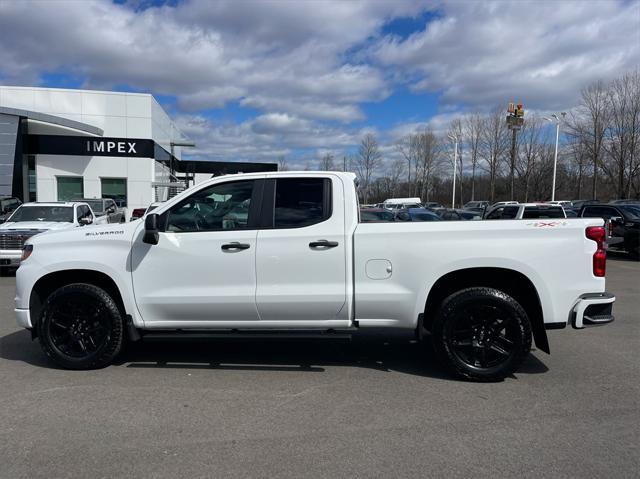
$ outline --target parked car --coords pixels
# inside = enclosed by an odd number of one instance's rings
[[[85,198],[81,199],[75,199],[71,201],[84,202],[90,206],[95,216],[95,224],[116,223],[121,223],[126,221],[126,210],[123,208],[119,208],[114,200],[109,198],[100,198],[96,199]]]
[[[612,229],[609,241],[610,246],[623,249],[634,259],[640,259],[640,205],[634,204],[591,204],[582,207],[580,211],[579,216],[583,218],[601,218],[606,221],[610,221]]]
[[[562,218],[567,218],[564,209],[560,206],[543,203],[529,203],[517,204],[507,204],[494,207],[487,211],[485,218],[489,220],[498,219],[539,219]]]
[[[574,204],[570,201],[566,200],[555,200],[553,201],[549,201],[545,203],[558,206],[561,206],[566,209],[567,208],[572,208]]]
[[[59,203],[26,203],[17,208],[5,222],[0,225],[0,273],[4,274],[7,267],[15,267],[19,265],[23,246],[26,240],[33,236],[46,231],[67,229],[92,224],[95,218],[88,204],[80,202],[61,202]]]
[[[456,209],[444,208],[436,211],[436,213],[442,220],[449,221],[472,220],[482,220],[482,213],[473,210],[463,209]]]
[[[616,200],[612,200],[608,203],[613,204],[617,204],[636,205],[640,205],[640,200],[626,199],[618,199]]]
[[[427,202],[422,205],[423,207],[428,209],[435,210],[444,208],[445,207],[441,204],[437,202]]]
[[[441,218],[434,212],[425,208],[407,208],[396,212],[395,217],[395,221],[441,221]]]
[[[520,203],[516,201],[501,201],[493,204],[488,208],[488,210],[491,209],[501,206],[510,205],[515,205]]]
[[[10,214],[17,208],[22,204],[21,200],[15,197],[1,196],[0,199],[0,223],[3,223]]]
[[[601,202],[598,200],[571,200],[572,205],[573,209],[577,211],[578,213],[581,207],[582,209],[582,206],[593,204],[598,204]]]
[[[488,201],[468,201],[463,207],[463,209],[470,209],[475,211],[479,210],[481,211],[490,206],[490,202]]]
[[[386,222],[395,221],[395,215],[393,212],[383,208],[360,208],[360,222],[365,223],[374,222]]]
[[[505,235],[505,225],[489,221],[401,223],[358,223],[355,174],[337,172],[264,173],[220,176],[204,182],[147,214],[144,221],[90,227],[91,233],[76,229],[40,234],[26,241],[16,281],[15,313],[19,327],[30,328],[48,358],[63,367],[73,369],[100,368],[114,362],[125,341],[216,336],[314,338],[348,337],[369,329],[414,332],[419,341],[431,340],[435,356],[456,376],[481,381],[498,381],[516,372],[529,353],[533,340],[538,350],[549,352],[547,330],[563,328],[569,324],[578,329],[612,322],[615,297],[605,291],[605,231],[600,217],[566,221],[554,229],[537,228],[525,222],[511,222]],[[227,229],[217,213],[203,216],[197,206],[210,200],[214,212],[230,210],[250,200],[248,223]],[[180,211],[180,225],[175,225],[174,212]],[[190,215],[192,222],[181,221]]]
[[[402,209],[410,207],[421,207],[421,199],[418,197],[408,197],[406,198],[391,198],[387,199],[382,203],[382,207],[387,209],[394,210]]]

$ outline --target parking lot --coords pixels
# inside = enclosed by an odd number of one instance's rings
[[[388,342],[373,334],[347,342],[267,342],[243,341],[146,343],[131,347],[117,365],[99,371],[77,372],[55,369],[26,331],[17,329],[13,315],[14,277],[0,278],[0,476],[4,478],[75,477],[436,477],[500,476],[545,477],[637,477],[640,466],[640,324],[640,263],[614,256],[608,262],[608,290],[617,295],[614,324],[577,332],[571,329],[549,332],[552,355],[534,351],[517,376],[495,384],[475,384],[449,379],[434,362],[430,351],[400,336]]]

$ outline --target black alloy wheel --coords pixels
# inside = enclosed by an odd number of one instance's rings
[[[103,367],[109,364],[121,350],[123,341],[123,325],[122,316],[116,304],[107,292],[93,285],[77,283],[65,286],[52,293],[47,300],[38,324],[41,345],[45,353],[60,366],[70,369],[91,369]]]
[[[453,294],[445,299],[434,321],[432,330],[435,350],[439,358],[455,374],[464,378],[482,381],[494,381],[503,379],[513,373],[522,362],[531,349],[531,327],[526,313],[517,301],[503,292],[492,288],[469,288]]]

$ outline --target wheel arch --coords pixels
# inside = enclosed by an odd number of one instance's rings
[[[543,311],[539,294],[534,284],[526,275],[513,269],[492,267],[472,267],[449,272],[438,279],[430,289],[426,300],[422,324],[425,329],[430,330],[434,318],[442,301],[451,294],[462,289],[470,287],[490,287],[503,291],[511,296],[522,305],[530,319],[534,340],[537,348],[545,352],[550,353],[549,345],[544,323]]]
[[[115,281],[108,274],[99,271],[84,269],[70,269],[68,270],[61,270],[49,273],[43,276],[37,280],[31,290],[29,301],[29,309],[34,333],[37,332],[36,324],[47,298],[56,290],[66,285],[76,283],[82,283],[91,284],[105,290],[112,298],[116,303],[123,317],[128,313],[120,289]]]

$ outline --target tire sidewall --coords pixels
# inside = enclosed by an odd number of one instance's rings
[[[52,293],[47,299],[41,313],[38,323],[38,334],[43,352],[57,364],[68,369],[92,369],[104,367],[109,364],[121,350],[123,341],[123,325],[122,316],[116,304],[108,293],[102,289],[93,285],[78,283],[61,287]],[[66,355],[58,349],[51,339],[49,326],[52,318],[52,309],[79,295],[84,295],[101,303],[105,308],[109,322],[109,328],[107,340],[94,352],[84,358],[76,358]]]
[[[480,381],[496,381],[501,380],[510,375],[517,369],[531,349],[531,326],[525,311],[518,302],[504,292],[491,288],[469,288],[453,294],[444,300],[434,320],[432,331],[433,345],[439,359],[456,375],[468,379]],[[463,361],[453,349],[450,341],[455,323],[461,310],[470,305],[478,303],[496,307],[508,313],[515,321],[517,326],[516,349],[506,361],[489,368],[477,368]]]

